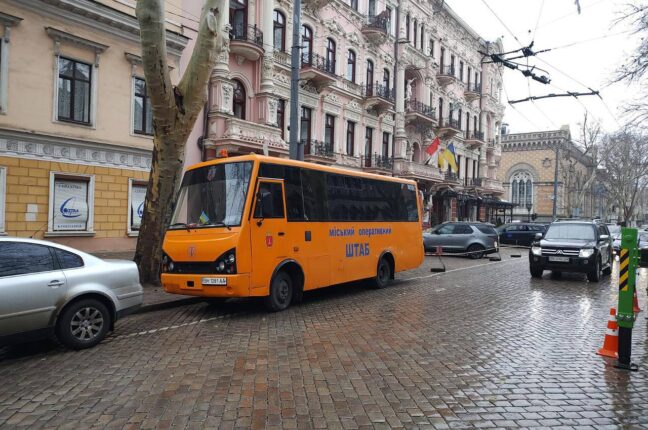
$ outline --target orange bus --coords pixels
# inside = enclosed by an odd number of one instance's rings
[[[184,175],[171,223],[165,234],[161,281],[168,293],[217,298],[264,296],[267,308],[278,312],[301,300],[303,291],[369,278],[377,288],[384,287],[397,272],[418,267],[424,259],[421,219],[421,207],[416,183],[412,181],[352,171],[315,164],[256,155],[248,155],[214,160],[191,166]]]

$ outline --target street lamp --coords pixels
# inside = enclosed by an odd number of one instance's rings
[[[527,202],[526,205],[526,206],[528,213],[528,222],[532,221],[531,220],[530,217],[530,213],[533,206],[531,202]]]

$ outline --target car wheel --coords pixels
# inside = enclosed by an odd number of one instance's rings
[[[535,267],[531,266],[530,269],[530,273],[533,278],[541,278],[544,270],[540,267]]]
[[[389,263],[386,258],[382,257],[378,263],[377,269],[377,273],[372,283],[374,288],[379,289],[386,287],[390,281],[392,275],[391,271],[391,267]]]
[[[603,274],[607,276],[611,275],[612,273],[613,262],[613,258],[610,254],[609,258],[608,267],[607,267],[603,270]]]
[[[587,277],[590,282],[599,282],[599,281],[601,277],[601,269],[600,258],[596,258],[595,266],[591,271],[587,273]]]
[[[478,244],[472,244],[467,248],[468,256],[472,259],[479,259],[483,258],[484,253],[483,250],[486,249],[482,246]]]
[[[264,303],[266,308],[271,311],[274,312],[282,311],[289,307],[291,303],[293,295],[293,284],[292,279],[289,274],[283,271],[279,271],[274,277],[271,283],[270,294],[265,299]]]
[[[111,314],[105,305],[96,299],[83,299],[68,306],[63,312],[57,321],[56,330],[57,339],[65,346],[72,349],[83,349],[95,346],[104,339],[111,325],[112,318]]]

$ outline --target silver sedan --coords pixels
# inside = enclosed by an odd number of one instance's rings
[[[70,348],[79,349],[91,347],[99,343],[114,326],[115,321],[122,316],[135,310],[143,303],[143,292],[135,262],[118,260],[103,260],[66,246],[46,241],[18,238],[0,238],[0,344],[45,337],[54,334],[61,343]]]

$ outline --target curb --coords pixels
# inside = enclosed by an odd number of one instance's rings
[[[133,314],[139,314],[146,313],[178,307],[192,304],[197,303],[204,301],[203,297],[187,297],[156,303],[144,304],[136,310]]]

